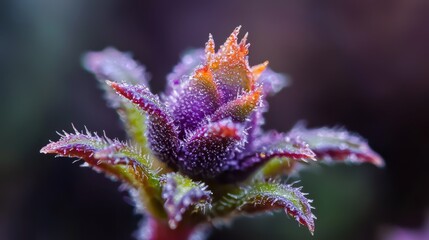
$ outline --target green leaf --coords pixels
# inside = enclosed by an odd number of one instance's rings
[[[238,213],[246,213],[251,214],[256,213],[260,213],[282,209],[288,214],[296,219],[301,224],[306,226],[313,235],[314,229],[314,221],[315,217],[310,210],[313,208],[310,204],[312,200],[307,199],[301,191],[302,187],[296,188],[292,187],[292,185],[286,185],[274,182],[267,182],[257,181],[245,186],[231,190],[221,199],[213,203],[213,213],[217,216],[227,216]]]
[[[106,81],[106,84],[116,91],[118,95],[119,95],[131,102],[143,112],[147,113],[147,128],[148,126],[147,136],[151,139],[150,146],[151,152],[155,155],[160,158],[161,161],[169,165],[170,161],[177,159],[177,154],[180,143],[178,136],[177,128],[165,104],[161,101],[157,95],[152,94],[148,88],[142,85],[132,85],[124,83],[119,84],[115,82]]]
[[[106,94],[106,97],[110,106],[116,109],[125,127],[127,134],[133,142],[141,146],[143,152],[147,154],[150,152],[147,148],[147,140],[145,134],[146,129],[145,118],[146,118],[144,113],[140,112],[136,106],[128,102],[116,94],[114,90],[113,90],[104,83],[107,80],[119,83],[122,82],[134,85],[148,85],[148,77],[144,67],[134,60],[133,60],[129,54],[121,52],[113,48],[107,48],[102,51],[96,52],[90,52],[84,55],[83,59],[83,63],[86,69],[95,75]]]
[[[185,213],[204,215],[206,214],[206,209],[210,207],[212,193],[208,190],[206,185],[202,183],[192,181],[191,179],[178,173],[170,173],[163,176],[162,180],[163,186],[162,196],[165,201],[164,207],[169,219],[168,223],[171,229],[175,229]],[[190,218],[196,218],[195,216]]]
[[[118,108],[117,111],[125,127],[127,135],[131,140],[137,144],[142,147],[142,151],[146,154],[151,153],[147,147],[147,138],[145,134],[146,130],[146,118],[145,114],[140,111],[135,105],[128,102],[122,100],[121,107]]]

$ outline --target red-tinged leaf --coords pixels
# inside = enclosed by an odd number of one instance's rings
[[[169,163],[176,162],[179,143],[177,130],[169,113],[165,108],[164,104],[160,101],[158,97],[152,94],[146,87],[138,85],[134,86],[126,84],[120,84],[113,82],[107,81],[107,84],[113,88],[116,92],[138,106],[140,109],[148,114],[148,136],[151,150],[163,161],[175,167]]]
[[[126,83],[118,83],[106,80],[106,83],[118,93],[119,95],[124,97],[133,103],[140,107],[141,110],[151,116],[156,115],[154,116],[159,116],[165,118],[169,118],[169,117],[162,102],[159,100],[158,96],[152,94],[148,88],[142,85],[130,85]]]
[[[110,176],[117,178],[132,186],[136,187],[136,179],[134,179],[134,175],[129,173],[127,169],[110,163],[100,162],[94,155],[96,152],[108,147],[113,144],[123,144],[116,140],[112,140],[106,137],[100,137],[95,134],[91,134],[88,130],[86,134],[75,131],[75,133],[71,134],[64,132],[59,141],[50,143],[40,150],[41,153],[50,154],[54,154],[58,156],[83,159],[87,164],[93,167],[97,170],[101,170]]]
[[[315,217],[311,211],[312,208],[310,204],[313,200],[308,200],[301,191],[301,188],[295,188],[290,185],[286,185],[273,182],[255,182],[247,186],[237,189],[231,190],[225,197],[218,201],[213,203],[213,211],[215,216],[223,216],[227,217],[231,212],[246,213],[250,214],[257,213],[261,213],[283,209],[288,214],[296,219],[301,224],[307,227],[313,235],[315,225],[314,222]]]
[[[243,122],[248,119],[252,112],[259,106],[261,102],[262,92],[262,88],[258,88],[253,91],[247,92],[240,96],[236,99],[229,102],[218,109],[211,117],[211,121],[218,121],[226,118],[230,118],[234,121]]]
[[[113,48],[106,48],[105,50],[98,52],[90,52],[84,55],[83,60],[83,65],[89,72],[93,73],[102,84],[102,86],[105,91],[108,102],[114,109],[122,109],[125,107],[121,98],[116,95],[113,90],[109,88],[103,83],[107,80],[115,82],[125,82],[131,85],[142,85],[147,86],[148,80],[147,82],[148,77],[143,66],[140,65],[130,57],[130,54],[123,53]]]
[[[202,183],[195,182],[188,178],[178,173],[171,173],[164,176],[162,180],[163,186],[162,196],[165,201],[164,208],[167,213],[169,221],[168,222],[171,229],[175,229],[185,213],[205,215],[206,208],[210,208],[211,196],[211,192],[207,190],[207,186]],[[197,218],[194,214],[193,218]]]
[[[185,147],[185,154],[184,159],[187,161],[180,162],[183,171],[188,175],[199,178],[213,178],[223,171],[236,163],[234,159],[234,153],[239,151],[245,140],[245,131],[241,125],[234,123],[230,120],[226,119],[219,122],[211,123],[198,129],[187,139]]]
[[[314,129],[307,129],[302,126],[297,126],[290,132],[290,136],[294,136],[299,137],[309,144],[309,146],[316,154],[318,160],[322,160],[324,162],[339,162],[362,163],[370,163],[380,167],[384,166],[384,162],[382,158],[370,148],[365,140],[358,136],[341,129],[324,128]]]
[[[73,134],[64,133],[59,141],[51,143],[41,149],[41,153],[48,153],[66,157],[75,157],[83,159],[86,163],[98,170],[102,171],[109,175],[121,180],[131,186],[131,192],[134,192],[133,196],[139,198],[138,202],[144,205],[143,208],[154,216],[163,217],[165,213],[162,207],[161,188],[157,169],[152,169],[152,160],[147,156],[143,155],[140,149],[136,147],[132,147],[124,143],[94,134],[88,132],[84,134],[77,131]]]
[[[116,94],[114,90],[107,86],[104,82],[107,80],[115,82],[125,82],[131,85],[143,85],[147,86],[148,82],[148,77],[145,68],[131,58],[130,54],[123,53],[113,48],[107,48],[102,51],[96,52],[90,52],[84,55],[83,60],[84,67],[89,71],[95,75],[98,80],[102,83],[101,85],[105,92],[109,105],[117,110],[123,122],[126,131],[131,140],[140,145],[145,153],[150,152],[145,148],[147,141],[145,134],[146,129],[145,116],[141,114],[135,106]]]

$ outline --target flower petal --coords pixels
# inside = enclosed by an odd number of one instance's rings
[[[218,121],[226,118],[230,118],[234,121],[239,122],[244,122],[252,113],[258,106],[261,102],[262,92],[262,88],[258,88],[253,91],[247,92],[240,96],[236,99],[229,102],[221,107],[211,116],[210,121]]]
[[[206,213],[202,212],[206,207],[210,207],[211,197],[211,192],[207,190],[207,186],[202,183],[195,182],[188,178],[178,173],[165,174],[162,180],[163,186],[162,196],[165,201],[164,207],[167,213],[169,221],[168,222],[171,229],[175,229],[185,213],[191,210],[203,215]]]
[[[285,212],[296,219],[301,224],[307,227],[313,235],[314,229],[314,221],[315,217],[311,211],[312,208],[310,204],[312,200],[308,200],[301,191],[301,188],[295,188],[291,186],[273,182],[254,182],[248,186],[233,190],[229,193],[221,200],[213,203],[213,210],[216,215],[227,216],[233,211],[241,213],[256,213],[284,209]]]
[[[187,140],[185,147],[183,160],[180,164],[182,165],[182,169],[187,175],[199,178],[209,179],[217,176],[218,174],[235,165],[234,154],[239,151],[245,141],[246,135],[245,131],[241,125],[234,123],[230,119],[226,119],[219,122],[211,123],[196,130]]]
[[[187,131],[193,131],[199,126],[202,120],[216,111],[220,104],[219,95],[216,84],[214,82],[212,74],[207,67],[202,66],[195,71],[191,76],[188,81],[182,83],[181,88],[171,95],[168,99],[167,104],[173,115],[176,124],[179,128],[179,137],[183,137]]]
[[[245,43],[247,34],[239,44],[237,43],[240,27],[237,27],[220,48],[218,52],[214,54],[214,42],[212,47],[206,47],[206,58],[207,64],[213,73],[215,81],[221,94],[221,99],[222,103],[226,103],[234,99],[244,91],[248,91],[254,89],[255,79],[249,66],[247,58],[248,50],[249,45]],[[212,38],[210,38],[206,46],[211,46]]]

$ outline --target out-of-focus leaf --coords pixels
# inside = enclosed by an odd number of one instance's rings
[[[181,58],[180,62],[174,67],[172,72],[167,75],[167,85],[166,94],[169,95],[173,93],[176,88],[180,86],[182,82],[187,80],[192,73],[196,67],[204,62],[204,49],[193,49],[185,52]]]
[[[175,229],[180,221],[181,221],[185,212],[195,213],[205,215],[206,213],[206,208],[211,208],[211,192],[207,190],[207,186],[202,183],[195,182],[181,174],[177,173],[170,173],[163,176],[162,181],[163,185],[162,196],[165,201],[164,207],[170,220],[168,221],[170,228]]]
[[[300,125],[292,129],[288,136],[294,137],[298,137],[307,143],[316,155],[317,161],[328,162],[338,162],[361,163],[370,163],[380,167],[384,166],[384,162],[382,158],[370,148],[366,141],[360,137],[352,134],[342,129],[325,128],[311,129],[307,129]]]
[[[293,217],[301,224],[307,227],[312,234],[314,231],[314,221],[315,217],[311,211],[312,208],[310,204],[312,200],[307,199],[301,191],[302,187],[296,188],[292,187],[292,185],[286,185],[274,182],[264,182],[258,181],[242,187],[232,190],[221,199],[213,203],[213,211],[215,215],[228,216],[231,212],[246,213],[250,214],[255,213],[260,213],[282,209],[288,214]]]
[[[130,54],[123,53],[113,48],[107,48],[98,52],[90,52],[84,55],[83,60],[83,64],[86,69],[95,75],[100,82],[100,86],[105,90],[108,103],[117,110],[123,122],[128,135],[134,142],[140,145],[145,153],[149,152],[146,148],[147,140],[145,134],[146,127],[145,120],[145,116],[132,104],[119,97],[114,91],[105,84],[106,80],[117,82],[125,82],[132,85],[142,85],[147,86],[148,82],[148,75],[146,72],[144,67],[131,58]]]
[[[148,75],[146,72],[145,67],[141,65],[137,62],[133,60],[130,54],[121,52],[113,48],[107,48],[103,50],[98,52],[90,52],[84,55],[83,60],[83,64],[86,69],[91,72],[95,74],[100,81],[108,80],[118,82],[125,82],[134,85],[138,84],[147,86],[148,82]]]
[[[264,94],[268,96],[269,95],[274,95],[289,84],[289,82],[286,76],[280,73],[274,72],[271,68],[267,68],[260,72],[258,77],[257,78],[258,83],[262,84]],[[266,63],[262,63],[264,64],[257,65],[253,67],[252,68],[252,72],[258,74],[258,71],[261,71],[263,67]]]

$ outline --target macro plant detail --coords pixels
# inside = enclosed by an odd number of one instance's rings
[[[165,92],[159,96],[150,92],[146,70],[128,55],[111,48],[86,54],[84,58],[84,66],[97,77],[105,92],[109,105],[117,110],[129,138],[128,142],[97,135],[87,130],[61,133],[58,141],[50,143],[41,149],[42,153],[82,159],[84,164],[120,181],[127,187],[139,212],[147,217],[139,232],[139,238],[152,240],[167,239],[188,239],[196,234],[203,236],[211,224],[216,224],[235,216],[283,210],[314,233],[315,217],[312,211],[311,200],[294,184],[286,184],[281,177],[293,174],[314,163],[333,162],[366,163],[383,166],[383,159],[369,147],[365,140],[342,129],[330,128],[308,129],[300,124],[287,133],[263,130],[263,113],[268,110],[267,97],[280,91],[287,83],[284,76],[269,69],[268,61],[250,68],[248,61],[249,46],[246,35],[238,42],[239,27],[237,27],[217,51],[211,34],[204,50],[194,50],[187,53],[167,77],[168,86]]]

